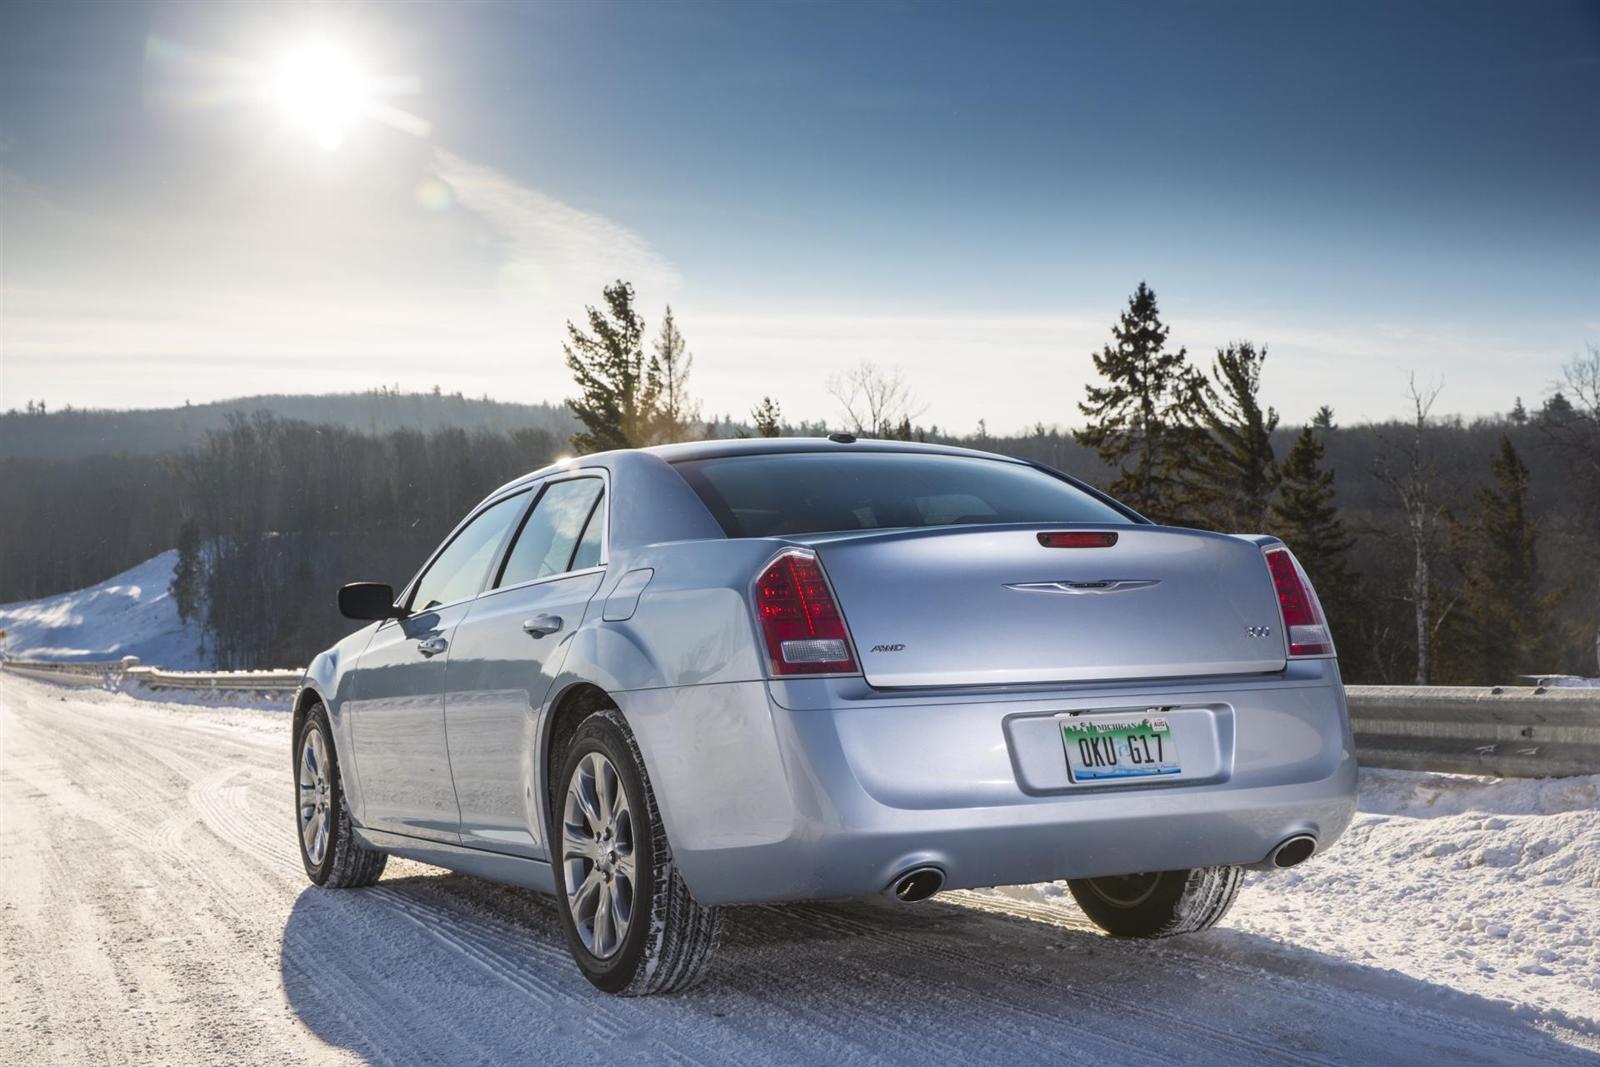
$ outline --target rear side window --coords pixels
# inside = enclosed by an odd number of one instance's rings
[[[682,461],[675,466],[731,537],[760,537],[860,530],[988,523],[1069,523],[1130,524],[1133,520],[1069,483],[1024,464],[957,456],[901,453],[782,453]]]
[[[587,525],[575,551],[570,570],[580,570],[600,565],[602,555],[602,537],[604,525],[604,504],[603,493],[591,512]]]
[[[603,490],[603,482],[595,477],[553,483],[546,489],[531,512],[511,549],[498,584],[503,587],[552,576],[582,566],[593,566],[599,563],[599,505]],[[574,562],[584,545],[590,544],[585,531],[591,526],[596,527],[591,548],[594,561],[581,564]]]
[[[503,499],[483,510],[450,541],[418,581],[409,605],[413,610],[422,611],[477,595],[502,544],[529,498],[524,491]]]

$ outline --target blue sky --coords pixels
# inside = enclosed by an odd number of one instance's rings
[[[1564,362],[1600,334],[1600,4],[1128,4],[6,5],[0,27],[1,402],[146,406],[265,391],[354,389],[386,383],[534,400],[566,395],[560,330],[611,276],[632,278],[652,323],[670,300],[697,357],[695,386],[710,412],[740,412],[771,391],[792,417],[837,418],[826,379],[863,359],[903,368],[931,421],[960,430],[1074,422],[1092,351],[1139,280],[1155,287],[1175,338],[1199,358],[1235,337],[1268,344],[1267,396],[1293,421],[1330,402],[1346,422],[1400,412],[1407,375],[1444,384],[1439,409],[1481,414],[1543,396]],[[349,121],[335,150],[311,142],[260,88],[307,41],[347,58],[391,112]]]

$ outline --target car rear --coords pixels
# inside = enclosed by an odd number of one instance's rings
[[[1338,668],[1314,592],[1284,545],[1272,539],[1157,527],[1075,481],[1007,458],[874,446],[701,457],[676,466],[738,546],[761,677],[704,687],[700,695],[664,689],[630,698],[661,758],[652,762],[675,850],[694,894],[711,903],[853,895],[901,885],[963,887],[1267,862],[1285,842],[1332,843],[1354,813],[1355,765]],[[709,781],[733,782],[742,802],[706,789]],[[680,736],[659,742],[653,723],[672,721]]]

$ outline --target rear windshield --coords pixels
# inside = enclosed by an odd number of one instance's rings
[[[876,529],[991,523],[1066,523],[1129,524],[1133,520],[1065,481],[1023,464],[956,456],[901,453],[781,453],[683,461],[675,465],[730,537],[759,537]]]

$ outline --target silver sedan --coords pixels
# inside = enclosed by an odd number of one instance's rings
[[[322,887],[371,885],[390,853],[555,894],[577,965],[599,989],[632,994],[683,989],[705,974],[727,905],[885,893],[909,902],[952,888],[1064,879],[1089,917],[1116,936],[1157,937],[1208,928],[1230,907],[1245,867],[1290,867],[1335,841],[1353,815],[1357,768],[1334,650],[1315,592],[1288,548],[1274,538],[1159,527],[1083,483],[1039,465],[970,450],[835,437],[721,441],[598,454],[548,467],[503,486],[467,515],[405,588],[355,582],[339,591],[342,611],[369,624],[315,658],[296,703],[293,734],[299,839],[307,875]]]

